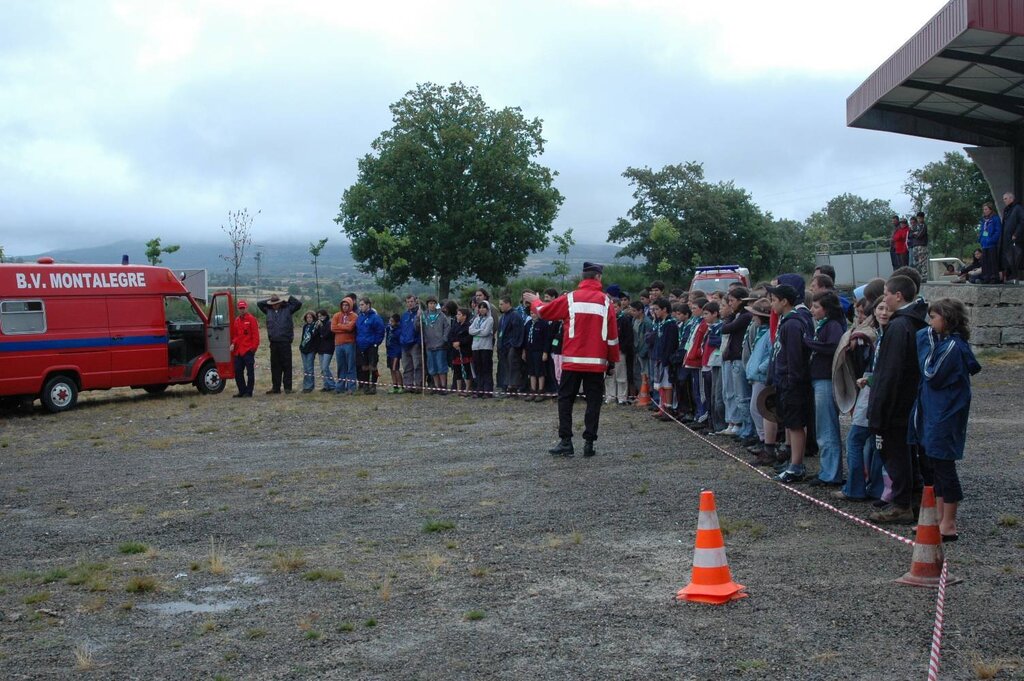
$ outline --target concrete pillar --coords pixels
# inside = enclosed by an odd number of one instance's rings
[[[1020,155],[1014,147],[965,147],[965,151],[979,168],[989,186],[997,212],[1001,213],[1003,205],[1002,196],[1006,191],[1011,191],[1018,197],[1022,196],[1019,190],[1020,168]]]

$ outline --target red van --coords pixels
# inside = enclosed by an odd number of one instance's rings
[[[157,394],[172,384],[192,383],[204,394],[220,393],[234,373],[229,350],[233,303],[229,292],[214,293],[205,311],[171,270],[159,267],[127,265],[89,265],[55,264],[51,258],[41,258],[37,264],[0,264],[0,400],[30,402],[38,398],[51,413],[72,409],[80,391],[129,386]]]
[[[747,268],[737,265],[714,265],[697,267],[689,290],[700,290],[708,294],[717,291],[725,294],[731,284],[736,283],[748,288],[750,287],[750,276]]]

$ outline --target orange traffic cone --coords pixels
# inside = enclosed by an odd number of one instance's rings
[[[944,559],[935,501],[934,487],[926,486],[923,491],[913,552],[911,570],[895,581],[907,585],[938,588]],[[955,578],[947,573],[947,584],[960,583],[961,579]]]
[[[721,604],[749,596],[741,591],[747,587],[733,582],[727,562],[723,539],[718,520],[713,491],[702,491],[700,499],[700,506],[691,580],[689,584],[677,592],[674,599],[716,604]]]
[[[650,395],[649,388],[648,376],[644,374],[639,393],[635,402],[635,406],[640,407],[648,407],[652,402]]]

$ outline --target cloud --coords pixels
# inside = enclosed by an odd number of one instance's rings
[[[391,122],[388,106],[421,81],[476,84],[491,107],[521,106],[527,116],[544,118],[548,152],[540,160],[558,171],[557,185],[567,198],[555,228],[574,227],[579,241],[600,241],[633,201],[621,174],[625,167],[702,161],[711,180],[734,180],[776,216],[802,218],[842,191],[897,198],[906,171],[935,159],[952,145],[845,128],[845,97],[940,6],[942,2],[890,3],[732,3],[726,8],[708,3],[601,0],[500,4],[463,2],[308,3],[220,0],[177,3],[15,3],[0,30],[0,200],[0,239],[8,253],[33,252],[53,247],[157,236],[217,240],[228,211],[245,206],[263,211],[255,226],[257,240],[308,239],[337,235],[336,216],[341,194],[356,178],[356,161]]]

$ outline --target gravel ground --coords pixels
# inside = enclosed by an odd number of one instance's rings
[[[182,386],[157,397],[122,390],[86,395],[77,409],[63,415],[0,413],[0,678],[434,679],[616,678],[925,679],[936,592],[893,584],[910,565],[911,548],[820,508],[763,479],[673,424],[655,423],[643,409],[605,407],[597,458],[554,460],[545,451],[554,439],[554,404],[403,395],[206,397]],[[1023,678],[1024,458],[1020,445],[1021,365],[996,360],[978,377],[968,456],[961,470],[967,498],[961,512],[961,541],[946,547],[952,574],[965,580],[948,591],[941,679],[986,678],[984,664],[997,669],[997,678]],[[734,580],[747,586],[750,597],[721,607],[670,601],[689,580],[700,489],[714,489]],[[843,509],[865,515],[871,508],[847,502]]]

